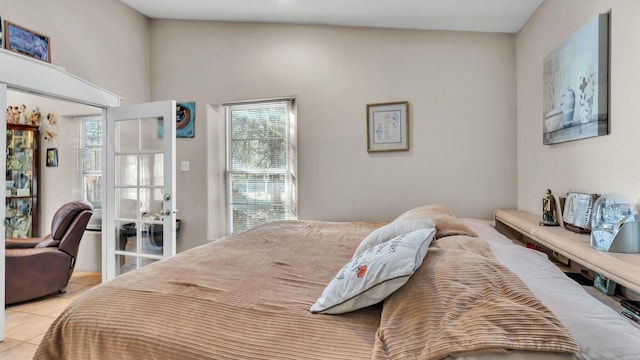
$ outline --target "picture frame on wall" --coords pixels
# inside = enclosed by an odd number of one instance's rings
[[[609,34],[610,17],[608,12],[595,17],[543,59],[543,144],[548,145],[604,135],[609,133]]]
[[[193,138],[195,134],[195,102],[177,102],[176,105],[176,138]]]
[[[195,134],[195,102],[176,102],[176,138],[194,138]],[[158,125],[157,130],[158,134],[158,138],[162,138],[164,133],[162,121],[158,121]]]
[[[46,151],[46,166],[49,167],[57,167],[58,165],[58,155],[57,148],[47,148]]]
[[[407,101],[395,102],[367,104],[367,152],[404,151],[409,150],[409,110]]]
[[[35,59],[51,63],[51,55],[50,38],[47,36],[16,24],[5,20],[4,23],[4,45],[5,49],[34,58]]]

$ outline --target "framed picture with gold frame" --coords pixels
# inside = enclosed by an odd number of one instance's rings
[[[4,45],[5,49],[15,52],[40,60],[50,63],[51,59],[50,38],[47,36],[33,31],[13,23],[5,20],[4,23]]]
[[[368,152],[405,151],[409,150],[409,111],[407,100],[400,102],[395,102],[371,104],[367,104],[367,148]]]

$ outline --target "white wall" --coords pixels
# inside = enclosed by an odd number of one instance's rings
[[[518,208],[536,213],[541,213],[541,199],[548,187],[558,194],[573,191],[595,193],[620,193],[637,203],[640,199],[640,167],[636,165],[640,151],[640,108],[637,103],[640,98],[640,41],[640,27],[637,22],[640,17],[640,0],[546,0],[536,11],[516,37],[518,130]],[[595,16],[610,11],[610,135],[548,146],[542,145],[542,66],[544,57]]]
[[[445,203],[459,216],[491,218],[494,209],[516,206],[516,128],[515,35],[503,34],[243,23],[151,20],[151,97],[156,100],[171,98],[181,101],[196,101],[196,138],[178,140],[178,161],[190,160],[191,171],[178,173],[178,206],[182,223],[179,249],[188,248],[222,235],[224,214],[217,207],[207,211],[207,199],[223,199],[224,137],[222,118],[214,105],[229,101],[296,95],[298,103],[299,187],[299,218],[319,220],[390,220],[411,207],[429,203]],[[410,104],[410,152],[368,154],[366,148],[366,104],[405,100]],[[207,149],[217,149],[217,153],[207,153]]]

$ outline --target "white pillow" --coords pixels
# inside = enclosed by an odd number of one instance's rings
[[[407,234],[402,235],[368,249],[345,265],[323,291],[322,295],[310,309],[311,313],[339,314],[352,311],[375,304],[383,300],[407,282],[409,278],[421,265],[435,234],[435,228],[417,230]]]
[[[396,237],[400,235],[421,229],[431,228],[435,228],[435,221],[432,219],[425,219],[423,220],[402,220],[390,223],[375,230],[366,237],[359,245],[355,251],[352,259],[357,257],[366,250]]]

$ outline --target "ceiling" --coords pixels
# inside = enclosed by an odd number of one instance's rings
[[[120,0],[124,3],[150,18],[167,19],[208,20],[249,22],[263,22],[373,27],[420,29],[517,33],[543,0]]]

